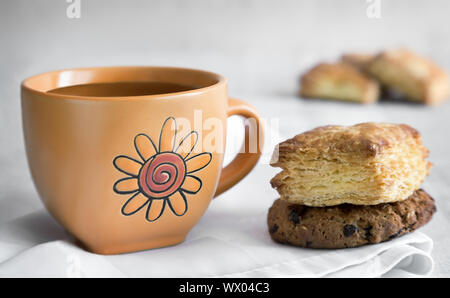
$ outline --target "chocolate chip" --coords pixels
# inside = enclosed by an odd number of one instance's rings
[[[349,237],[353,235],[358,229],[356,226],[348,224],[343,227],[343,232],[345,237]]]
[[[311,247],[312,243],[311,241],[307,241],[306,243],[306,247],[309,248]]]
[[[390,240],[396,238],[400,235],[403,230],[403,228],[401,229],[394,234],[391,235],[388,239]]]
[[[298,212],[294,209],[292,210],[291,211],[289,215],[289,220],[296,224],[299,224],[300,222],[299,216]]]
[[[368,226],[367,228],[364,228],[365,233],[364,237],[367,239],[368,239],[372,236],[371,234],[372,226]]]
[[[277,232],[279,227],[277,226],[279,225],[275,224],[271,227],[271,233],[273,233]]]

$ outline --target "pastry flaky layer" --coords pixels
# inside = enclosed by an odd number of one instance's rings
[[[379,88],[378,83],[364,74],[358,69],[347,63],[321,63],[310,70],[302,76],[301,83],[300,96],[308,98],[318,98],[331,99],[354,102],[369,103],[376,101],[378,97]]]
[[[271,185],[279,192],[281,199],[294,203],[310,206],[331,206],[346,203],[358,205],[372,205],[405,200],[418,188],[428,174],[431,163],[427,161],[428,151],[423,144],[419,133],[412,127],[402,124],[372,123],[363,123],[352,126],[323,126],[298,135],[279,144],[276,148],[272,158],[271,165],[283,169],[271,181]]]
[[[450,94],[450,87],[449,78],[445,71],[429,60],[404,49],[383,52],[376,56],[365,68],[368,73],[379,81],[382,85],[401,92],[409,99],[427,104],[437,104],[448,98]]]

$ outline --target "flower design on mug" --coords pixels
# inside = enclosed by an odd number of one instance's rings
[[[142,133],[137,135],[134,140],[134,145],[139,158],[137,159],[124,155],[120,155],[114,158],[113,163],[117,170],[128,176],[120,179],[114,183],[113,190],[118,194],[130,196],[121,209],[122,215],[129,216],[135,214],[141,210],[146,210],[145,216],[148,221],[153,222],[161,217],[167,206],[177,216],[183,216],[188,210],[187,195],[195,194],[202,188],[202,181],[194,174],[209,165],[212,159],[212,153],[204,152],[194,155],[193,151],[198,141],[198,135],[197,131],[191,131],[177,143],[177,127],[175,118],[169,117],[164,122],[161,129],[158,147],[148,135]]]

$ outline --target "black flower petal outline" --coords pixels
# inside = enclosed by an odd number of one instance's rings
[[[134,211],[132,212],[126,212],[125,210],[130,203],[140,194],[142,193],[138,192],[135,194],[127,200],[124,204],[121,209],[121,213],[126,216],[130,216],[138,212],[142,209],[148,204],[150,200],[148,198],[145,203],[144,203]]]
[[[167,202],[169,206],[173,213],[177,216],[182,216],[187,212],[188,208],[187,200],[185,194],[184,195],[183,191],[179,191],[180,195],[181,195],[184,202],[184,207],[185,205],[184,211],[180,214],[177,213],[175,209],[172,205],[171,199],[169,198],[168,197]]]
[[[118,184],[122,182],[123,181],[137,179],[133,177],[126,177],[118,180],[114,183],[113,188],[114,191],[119,194],[131,194],[140,190],[138,186],[135,190],[125,191],[117,189]]]
[[[114,158],[113,163],[116,169],[121,172],[125,174],[133,177],[137,177],[138,176],[134,174],[126,171],[122,169],[117,165],[117,161],[121,158],[125,158],[131,160],[140,164],[143,165],[143,163],[135,159],[125,155],[119,155]]]
[[[145,159],[139,149],[137,145],[137,140],[140,136],[144,137],[149,140],[155,150],[156,154],[159,153],[158,149],[151,138],[147,135],[143,133],[139,133],[141,134],[136,135],[134,139],[134,146],[137,153],[141,159],[145,162],[153,156],[148,157],[150,158]]]
[[[190,194],[195,194],[199,192],[202,187],[202,180],[195,176],[187,174],[186,177],[189,177],[194,179],[198,181],[200,185],[198,189],[195,191],[191,191],[184,188],[183,187],[183,186],[180,187],[183,192]]]
[[[199,171],[203,169],[211,163],[212,159],[212,154],[209,152],[205,152],[198,154],[189,158],[184,161],[187,162],[192,159],[198,157],[202,155],[209,155],[209,161],[203,166],[195,170],[187,172],[187,174],[191,174]]]
[[[150,222],[153,222],[157,220],[161,217],[164,212],[166,204],[167,199],[162,199],[163,203],[163,205],[159,214],[156,218],[153,219],[149,218],[149,216],[150,210],[153,204],[153,202],[157,200],[158,199],[154,199],[150,200],[150,203],[147,208],[146,213],[146,220]]]
[[[158,153],[162,152],[161,149],[162,136],[166,125],[169,120],[173,120],[174,126],[174,134],[172,142],[172,147],[171,151],[174,152],[175,145],[176,141],[177,131],[177,125],[176,120],[175,118],[171,116],[166,119],[163,124],[160,133],[159,142]]]
[[[198,141],[198,133],[196,131],[192,131],[189,133],[182,139],[177,147],[174,151],[174,152],[178,152],[179,149],[188,138],[192,135],[196,135],[196,137],[194,143],[191,147],[191,148],[184,158],[186,160],[187,157],[191,154],[195,147]]]

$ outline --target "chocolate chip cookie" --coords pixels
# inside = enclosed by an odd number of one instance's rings
[[[436,211],[436,207],[433,198],[420,188],[414,192],[408,199],[402,201],[368,206],[345,204],[328,207],[312,207],[290,203],[280,199],[275,201],[268,214],[268,227],[272,239],[278,242],[309,248],[341,248],[354,247],[386,241],[415,230],[427,223]]]

